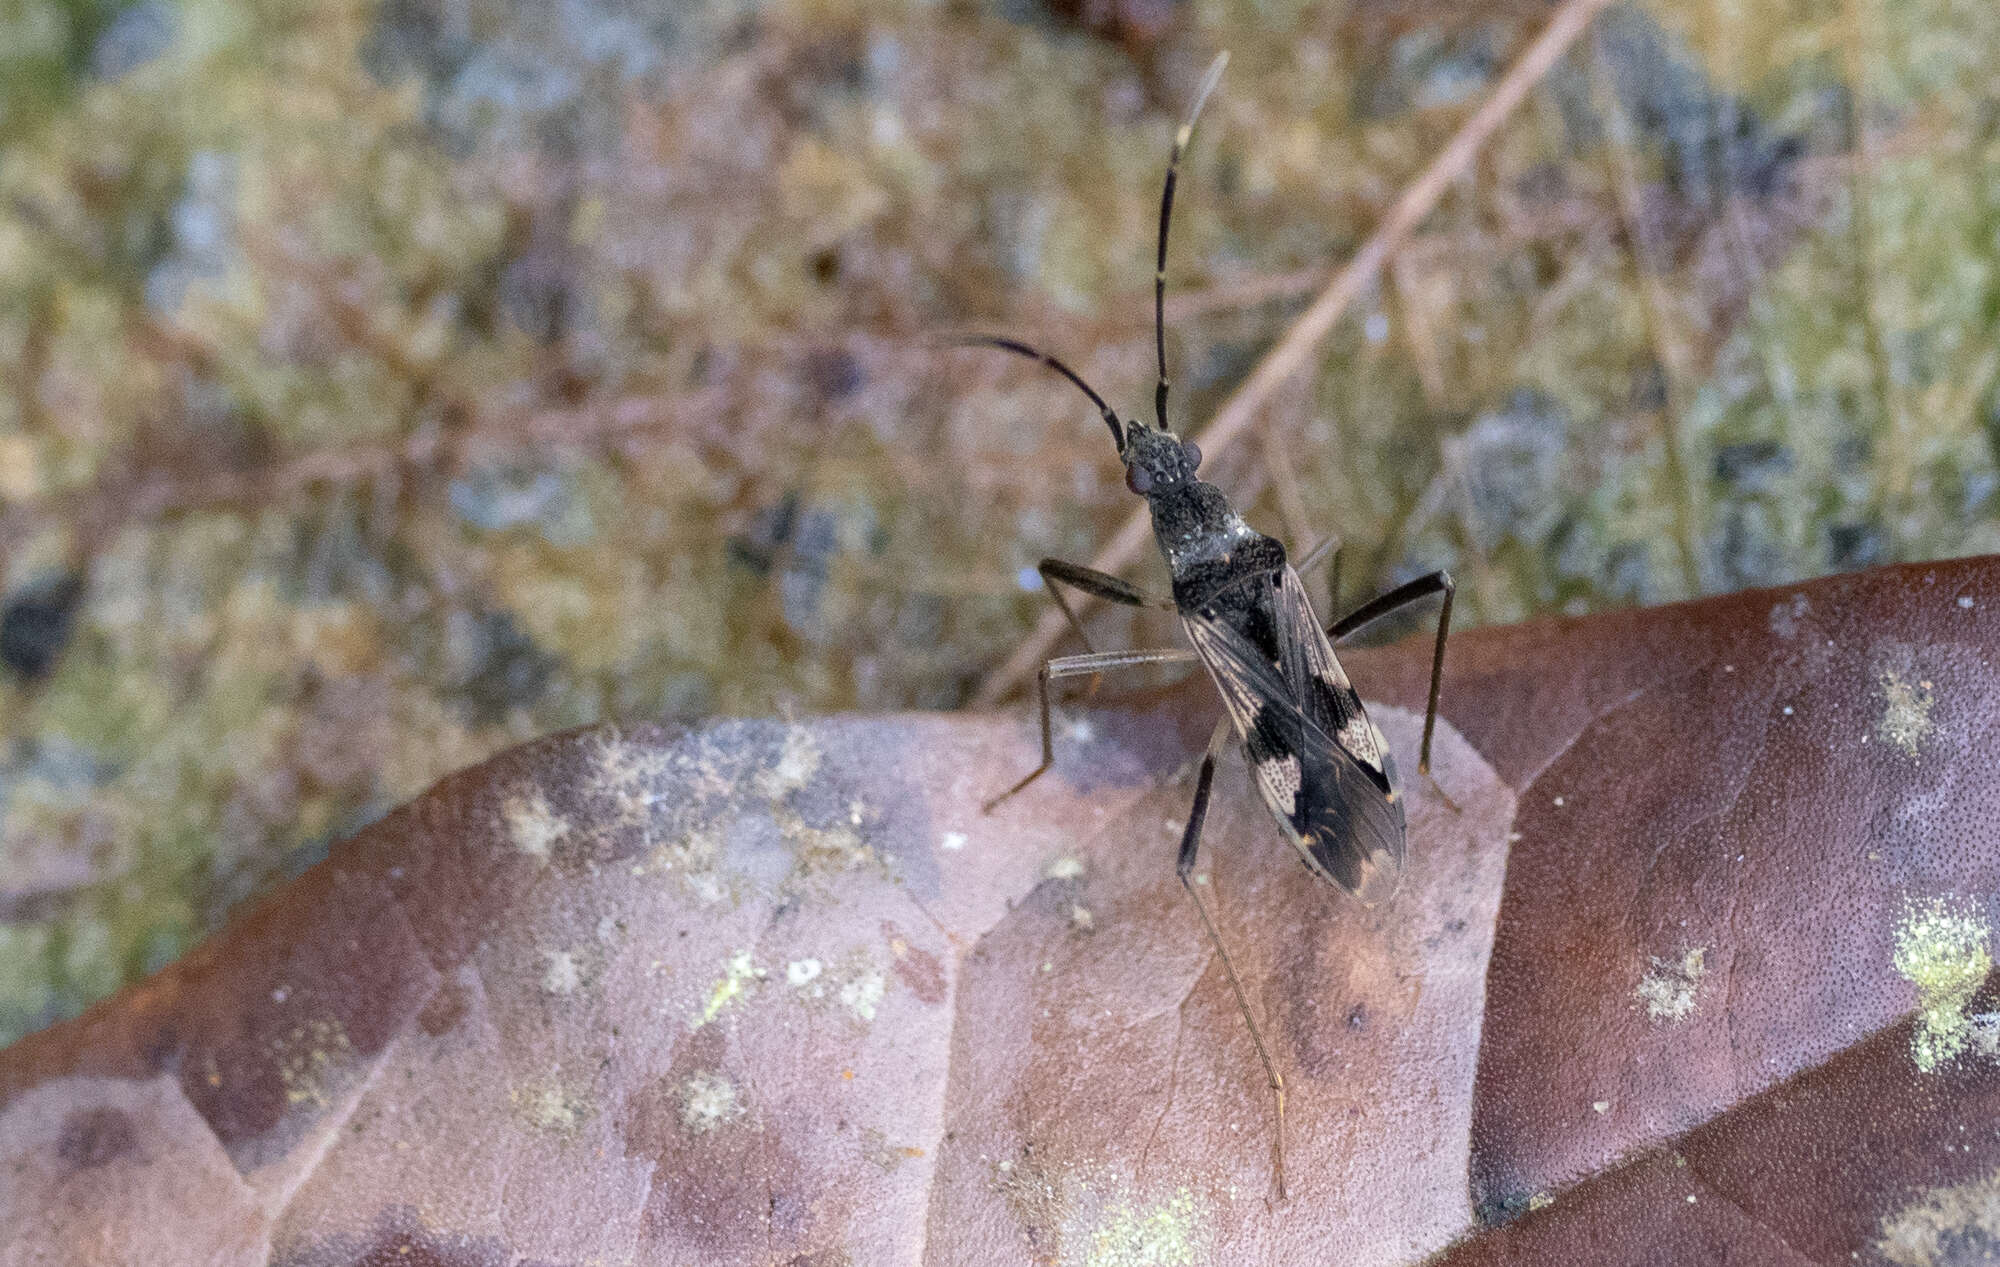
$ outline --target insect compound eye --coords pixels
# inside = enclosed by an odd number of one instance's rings
[[[1133,494],[1145,495],[1153,488],[1153,481],[1149,472],[1143,467],[1135,463],[1126,468],[1126,485]]]
[[[1202,458],[1201,449],[1192,441],[1184,441],[1181,446],[1183,455],[1189,470],[1193,471],[1199,468]]]

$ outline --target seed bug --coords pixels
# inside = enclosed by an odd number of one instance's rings
[[[1207,906],[1191,881],[1218,755],[1231,734],[1241,743],[1256,786],[1269,810],[1310,872],[1371,906],[1387,898],[1397,885],[1405,857],[1405,811],[1395,762],[1334,654],[1332,644],[1396,610],[1433,595],[1441,596],[1418,769],[1427,779],[1455,582],[1442,569],[1394,587],[1323,629],[1298,573],[1312,570],[1333,546],[1336,598],[1339,548],[1329,539],[1293,567],[1283,544],[1250,528],[1217,487],[1196,478],[1202,455],[1194,442],[1176,437],[1167,421],[1168,384],[1164,330],[1167,243],[1178,169],[1197,120],[1228,59],[1225,52],[1210,67],[1174,140],[1161,197],[1155,279],[1156,423],[1121,419],[1097,391],[1060,359],[1016,339],[978,334],[960,341],[1031,358],[1064,377],[1088,397],[1111,432],[1131,492],[1147,500],[1158,545],[1172,578],[1172,599],[1157,599],[1119,577],[1049,557],[1038,565],[1046,588],[1083,641],[1088,653],[1048,660],[1038,674],[1042,757],[1039,766],[984,806],[988,813],[1053,767],[1051,682],[1143,665],[1198,661],[1206,668],[1225,706],[1202,760],[1175,868],[1215,949],[1262,1064],[1275,1104],[1273,1182],[1283,1200],[1285,1085]],[[1098,653],[1059,585],[1124,605],[1176,611],[1191,647]]]

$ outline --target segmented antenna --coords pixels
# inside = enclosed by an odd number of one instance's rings
[[[1064,376],[1084,393],[1098,409],[1102,418],[1111,431],[1116,446],[1121,456],[1125,447],[1125,435],[1119,419],[1108,403],[1075,372],[1059,359],[1028,344],[1005,337],[982,335],[971,335],[958,338],[952,341],[962,346],[989,346],[1010,352],[1037,361]]]
[[[1158,366],[1158,378],[1156,388],[1156,418],[1161,431],[1169,430],[1166,414],[1168,388],[1164,333],[1164,300],[1168,238],[1171,209],[1177,181],[1178,165],[1191,137],[1196,122],[1209,96],[1217,85],[1230,56],[1225,49],[1217,55],[1205,75],[1188,116],[1177,132],[1165,179],[1160,212],[1155,284],[1156,349]]]

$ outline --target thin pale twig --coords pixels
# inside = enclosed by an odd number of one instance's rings
[[[1202,452],[1213,457],[1229,447],[1250,427],[1277,388],[1305,367],[1324,338],[1352,304],[1378,276],[1390,256],[1434,207],[1448,187],[1462,176],[1486,142],[1610,0],[1566,0],[1544,30],[1517,59],[1479,108],[1431,163],[1400,195],[1377,228],[1197,436]],[[1010,657],[985,678],[971,700],[973,707],[991,707],[1035,671],[1061,634],[1065,624],[1059,612],[1048,611]],[[1151,528],[1147,511],[1134,511],[1090,565],[1098,570],[1115,572],[1137,558]]]

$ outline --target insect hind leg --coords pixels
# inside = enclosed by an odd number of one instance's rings
[[[1327,631],[1330,638],[1337,642],[1374,621],[1433,594],[1442,594],[1435,640],[1432,666],[1420,752],[1419,772],[1429,778],[1433,787],[1454,809],[1458,808],[1430,776],[1432,740],[1439,704],[1442,671],[1456,583],[1447,571],[1440,569],[1387,591],[1334,623]]]
[[[1341,578],[1342,539],[1336,534],[1326,537],[1300,558],[1296,565],[1296,569],[1302,579],[1308,578],[1323,560],[1330,560],[1328,609],[1338,608],[1340,602]]]
[[[1275,1117],[1273,1176],[1278,1199],[1287,1198],[1284,1167],[1285,1115],[1285,1084],[1249,1007],[1245,991],[1209,911],[1191,877],[1209,801],[1217,757],[1231,731],[1227,716],[1219,721],[1203,759],[1197,779],[1194,800],[1182,838],[1176,865],[1177,876],[1192,900],[1208,938],[1216,952],[1241,1015],[1250,1034],[1274,1099]]]
[[[1038,675],[1039,717],[1042,756],[1039,764],[1010,788],[984,803],[982,813],[989,814],[1002,803],[1027,787],[1053,766],[1051,681],[1058,678],[1089,674],[1093,676],[1104,671],[1153,664],[1186,662],[1196,658],[1194,651],[1176,648],[1098,653],[1052,659],[1043,665]]]

